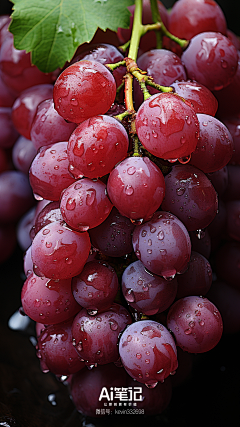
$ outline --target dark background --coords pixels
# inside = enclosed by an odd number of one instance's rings
[[[239,344],[240,334],[224,336],[216,348],[205,354],[194,356],[194,361],[192,373],[189,379],[179,387],[174,388],[172,400],[168,408],[162,415],[154,417],[134,416],[127,417],[122,415],[117,418],[108,417],[101,420],[85,420],[75,409],[68,395],[67,388],[63,385],[51,374],[43,374],[40,370],[34,347],[30,342],[29,333],[22,333],[8,329],[8,318],[19,308],[21,288],[24,280],[22,256],[22,251],[18,247],[12,257],[0,267],[0,405],[0,426],[15,427],[83,427],[91,423],[88,427],[116,427],[121,426],[132,427],[133,423],[140,427],[147,425],[157,427],[186,427],[190,426],[215,427],[240,427],[240,389]],[[240,36],[239,11],[239,0],[218,0],[225,14],[230,29]],[[0,14],[6,14],[11,12],[12,3],[7,0],[0,0]],[[175,1],[162,1],[166,7],[171,7]],[[49,400],[49,395],[54,395],[54,405]],[[30,333],[34,334],[34,329]]]

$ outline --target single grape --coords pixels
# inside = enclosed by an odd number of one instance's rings
[[[72,282],[72,291],[75,299],[81,307],[86,308],[87,311],[93,313],[97,313],[108,310],[113,303],[119,288],[119,284],[117,275],[114,269],[108,264],[102,261],[94,260],[86,263],[81,273],[77,276],[73,277]]]
[[[192,353],[201,353],[209,351],[217,345],[222,335],[223,325],[221,316],[219,311],[213,303],[206,298],[195,296],[189,296],[179,300],[172,305],[167,316],[167,326],[173,333],[175,337],[177,345],[185,351]]]
[[[181,81],[175,82],[171,84],[177,94],[183,98],[184,98],[186,103],[194,110],[196,114],[207,114],[213,116],[215,116],[218,108],[218,104],[217,100],[210,90],[198,82],[189,80],[187,81]]]
[[[175,216],[167,212],[157,211],[150,220],[141,225],[136,226],[133,233],[133,247],[136,255],[150,272],[160,275],[166,278],[173,278],[175,274],[185,270],[189,261],[191,253],[191,246],[189,234],[183,223]]]
[[[120,257],[129,254],[133,251],[132,240],[132,233],[135,226],[130,220],[130,219],[120,214],[118,210],[114,206],[109,215],[104,222],[103,221],[100,225],[89,230],[91,241],[93,245],[96,249],[100,250],[102,254],[107,256],[114,257]]]
[[[124,367],[130,376],[141,383],[154,387],[159,381],[163,382],[168,376],[176,371],[178,365],[177,358],[177,352],[174,340],[167,328],[155,321],[151,320],[144,320],[133,323],[127,327],[121,336],[119,343],[119,351],[122,363]]]
[[[229,39],[220,33],[216,32],[202,32],[191,39],[190,44],[184,52],[181,58],[183,63],[186,67],[187,73],[189,79],[196,80],[212,91],[217,91],[229,85],[233,79],[238,67],[238,54],[236,48]]]
[[[169,174],[165,176],[165,180],[166,190],[165,197],[161,206],[163,210],[169,211],[178,217],[184,224],[189,231],[192,231],[204,228],[208,226],[214,218],[217,212],[218,204],[217,194],[213,186],[210,181],[202,171],[190,165],[175,165]]]
[[[84,176],[90,178],[98,178],[110,173],[114,166],[119,162],[124,159],[127,155],[129,143],[127,133],[123,125],[113,118],[106,115],[100,115],[86,120],[75,129],[71,135],[68,145],[68,156],[70,165],[69,169],[75,177],[80,177]]]
[[[106,191],[106,186],[101,180],[93,181],[87,178],[84,178],[76,181],[63,191],[60,200],[60,208],[63,218],[70,227],[79,231],[84,231],[97,226],[105,220],[109,214],[113,206],[108,197]]]
[[[138,260],[128,265],[128,266],[124,271],[122,277],[122,292],[128,304],[136,310],[149,316],[165,311],[173,302],[176,296],[178,283],[176,278],[170,281],[170,282],[159,276],[150,273],[144,266],[141,261]]]
[[[108,178],[107,185],[107,190],[110,200],[122,215],[126,216],[132,220],[148,220],[151,216],[161,205],[165,192],[164,178],[160,169],[147,157],[129,157],[117,165],[111,172]]]
[[[32,142],[37,149],[43,146],[46,146],[58,142],[64,141],[68,141],[71,134],[76,127],[76,123],[66,122],[58,113],[54,107],[53,99],[51,98],[46,100],[39,103],[37,109],[35,116],[33,120],[31,128],[30,135]]]
[[[213,0],[180,0],[174,4],[169,15],[169,31],[177,37],[190,40],[194,36],[200,33],[208,31],[215,31],[226,35],[227,27],[226,19],[222,10],[218,3]]]
[[[57,221],[47,225],[40,230],[35,237],[32,243],[32,258],[34,266],[34,271],[37,275],[42,276],[56,280],[69,278],[79,274],[82,270],[88,257],[91,246],[89,236],[87,232],[79,233],[68,228]]]
[[[16,169],[26,174],[27,175],[29,171],[29,169],[33,160],[37,154],[37,151],[33,144],[31,140],[28,139],[23,136],[20,136],[15,143],[12,150],[12,160],[14,165]]]
[[[63,141],[41,148],[32,163],[29,172],[29,176],[30,184],[33,190],[36,199],[39,200],[43,198],[50,201],[59,201],[62,191],[74,182],[76,181],[70,174],[68,169],[67,142]]]
[[[212,283],[212,269],[210,264],[208,260],[202,255],[197,252],[192,251],[190,260],[186,271],[178,276],[177,280],[178,282],[177,295],[177,299],[192,295],[206,295],[210,288]]]
[[[118,345],[118,341],[119,333],[124,330],[126,326],[132,323],[131,317],[127,310],[121,305],[114,303],[109,309],[99,314],[92,315],[88,314],[86,309],[82,309],[76,316],[73,322],[72,329],[73,343],[79,355],[86,361],[91,364],[99,364],[101,365],[113,362],[117,362],[119,358]]]
[[[85,363],[79,357],[72,344],[72,335],[71,330],[73,318],[72,318],[64,322],[47,326],[41,333],[38,338],[36,349],[37,349],[37,355],[40,360],[40,365],[43,372],[49,371],[60,376],[73,374],[79,371],[85,367]]]
[[[32,139],[30,133],[33,120],[36,113],[37,107],[40,102],[47,99],[52,97],[53,91],[53,86],[50,84],[42,84],[40,85],[33,86],[21,92],[19,96],[15,101],[12,107],[12,120],[15,127],[21,135],[28,139]]]
[[[199,133],[199,125],[197,117],[193,109],[182,100],[178,95],[169,93],[160,93],[153,96],[143,102],[136,115],[136,128],[139,139],[145,148],[152,154],[158,157],[168,160],[174,160],[188,156],[195,150],[197,144]]]
[[[56,281],[46,278],[39,277],[33,273],[30,273],[27,277],[23,285],[21,293],[21,301],[24,312],[33,320],[37,322],[41,322],[47,325],[57,324],[66,320],[77,314],[80,309],[71,292],[71,278]]]
[[[169,86],[177,80],[186,80],[186,73],[183,65],[180,58],[172,52],[166,49],[153,49],[146,52],[138,58],[137,64],[140,69],[146,71],[148,75],[152,77],[154,82],[160,85]],[[134,98],[135,104],[137,108],[142,104],[143,100],[143,95],[138,81],[134,79]],[[160,92],[152,87],[148,88],[150,94],[155,94]]]
[[[206,114],[197,114],[199,122],[199,139],[195,150],[191,155],[190,165],[191,164],[206,173],[210,173],[218,171],[228,164],[233,154],[233,139],[227,127],[219,120]]]
[[[101,396],[104,387],[109,393],[117,388],[120,388],[127,387],[127,376],[126,372],[123,368],[117,367],[112,363],[104,365],[100,365],[90,370],[86,368],[81,370],[75,374],[73,374],[70,385],[70,395],[77,410],[85,416],[96,417],[100,417],[105,414],[106,404],[108,401],[106,398]],[[113,397],[112,403],[118,404],[119,399]]]
[[[98,115],[105,114],[111,106],[114,101],[116,94],[116,85],[115,80],[110,71],[103,65],[97,61],[89,60],[82,60],[70,66],[63,71],[55,82],[53,94],[54,104],[57,111],[64,119],[78,124],[91,117]]]

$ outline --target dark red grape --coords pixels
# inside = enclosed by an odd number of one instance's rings
[[[160,275],[166,278],[173,278],[175,274],[186,269],[191,253],[191,245],[189,235],[183,223],[175,216],[167,212],[157,211],[149,221],[141,225],[135,227],[133,234],[133,247],[136,255],[150,272]]]
[[[169,86],[177,80],[186,80],[186,73],[183,65],[180,58],[177,55],[170,51],[165,49],[153,49],[146,52],[138,58],[137,64],[140,69],[146,71],[148,75],[152,77],[154,82],[160,85],[165,86]],[[134,80],[134,99],[137,109],[143,101],[143,95],[138,81]],[[148,88],[150,94],[155,94],[160,92],[152,87]]]
[[[28,178],[25,174],[19,171],[11,170],[0,173],[0,198],[1,202],[0,207],[0,223],[6,223],[15,222],[19,220],[34,204],[34,200],[31,187],[30,186]]]
[[[58,201],[63,190],[76,181],[70,174],[68,168],[69,165],[67,153],[67,142],[59,142],[42,148],[41,148],[32,163],[29,172],[29,180],[35,196],[39,201],[42,198],[52,201]]]
[[[166,190],[165,197],[161,206],[163,210],[169,211],[178,217],[184,224],[189,231],[192,231],[204,228],[208,226],[214,218],[217,212],[218,204],[217,194],[213,186],[210,181],[202,171],[190,165],[175,165],[169,174],[165,176],[165,180]]]
[[[31,55],[25,51],[16,49],[13,44],[13,36],[9,32],[10,36],[5,39],[1,47],[0,56],[0,65],[1,75],[4,82],[9,87],[18,94],[30,87],[35,85],[52,83],[54,80],[54,74],[50,73],[46,74],[40,71],[36,66],[31,63]]]
[[[87,260],[91,246],[89,236],[87,232],[79,233],[61,225],[62,224],[57,221],[47,225],[40,230],[35,237],[32,243],[32,256],[34,267],[34,272],[38,275],[47,277],[55,280],[60,279],[64,279],[73,277],[81,272]]]
[[[212,269],[210,264],[208,260],[202,255],[194,251],[192,251],[191,257],[186,271],[183,273],[178,275],[177,282],[178,280],[177,297],[179,299],[187,296],[196,295],[206,295],[210,288],[212,283]]]
[[[122,292],[128,304],[139,312],[150,316],[165,311],[173,302],[176,296],[178,283],[176,278],[170,281],[170,282],[159,276],[150,273],[144,266],[140,260],[130,264],[128,266],[124,271],[122,277]]]
[[[79,231],[84,231],[97,226],[105,220],[109,214],[113,206],[108,197],[106,191],[106,186],[101,180],[95,181],[85,178],[84,178],[76,181],[63,191],[61,196],[60,205],[61,214],[68,225],[72,228]]]
[[[210,90],[198,82],[189,80],[185,81],[175,82],[171,85],[174,89],[177,94],[183,98],[184,98],[186,103],[194,110],[196,114],[207,114],[213,116],[217,113],[218,104],[217,100]]]
[[[168,376],[176,371],[178,365],[177,358],[177,352],[174,340],[167,328],[155,321],[151,320],[142,320],[134,323],[127,327],[121,336],[119,343],[119,353],[124,367],[130,376],[141,383],[154,387],[159,381],[163,382]]]
[[[191,155],[190,165],[191,164],[206,173],[210,173],[218,171],[228,164],[233,154],[233,139],[227,127],[220,121],[213,117],[206,114],[197,114],[199,122],[199,139],[195,150]]]
[[[119,359],[118,344],[118,337],[120,332],[124,330],[126,326],[132,323],[131,317],[127,310],[121,305],[114,303],[108,310],[96,315],[92,315],[88,314],[86,309],[82,309],[76,316],[73,322],[72,329],[73,343],[79,355],[87,362],[91,364],[99,364],[101,365],[117,361]]]
[[[0,148],[6,149],[11,148],[13,147],[19,136],[18,132],[14,127],[11,116],[12,110],[11,108],[5,107],[0,107],[0,126],[1,130],[0,137]]]
[[[71,65],[63,71],[55,82],[53,94],[54,104],[57,111],[64,119],[78,124],[87,119],[94,116],[104,114],[106,113],[114,101],[116,94],[116,85],[115,80],[110,71],[103,65],[97,61],[89,60],[82,60]]]
[[[54,107],[53,98],[41,102],[38,106],[35,116],[32,123],[30,135],[34,146],[38,149],[43,146],[46,146],[58,142],[64,141],[68,141],[71,134],[76,127],[76,123],[67,122],[58,114]]]
[[[31,140],[28,139],[23,136],[20,136],[15,143],[12,150],[12,158],[15,168],[22,172],[28,175],[29,169],[34,158],[37,155],[37,151],[33,144]]]
[[[236,48],[228,38],[217,32],[203,32],[192,38],[188,47],[183,53],[181,59],[186,68],[188,77],[193,80],[196,80],[211,90],[219,90],[229,85],[233,79],[236,73],[238,64],[238,56]]]
[[[104,255],[112,257],[120,257],[129,254],[133,251],[132,240],[132,233],[135,226],[130,220],[130,219],[120,214],[114,206],[106,220],[97,227],[89,230],[91,241],[94,247],[102,252]]]
[[[192,353],[201,353],[209,351],[217,345],[222,335],[223,325],[221,316],[219,311],[214,304],[207,299],[196,296],[189,296],[179,300],[172,305],[167,316],[167,326],[173,333],[176,339],[177,345],[185,351]]]
[[[38,277],[34,273],[30,273],[22,286],[21,299],[24,312],[33,320],[37,322],[41,322],[47,325],[57,324],[70,318],[76,314],[80,309],[71,292],[71,278],[68,279],[55,281],[47,278]]]
[[[69,169],[74,176],[79,177],[84,176],[90,178],[96,178],[101,177],[109,173],[117,163],[124,159],[127,155],[129,143],[128,136],[126,131],[122,124],[115,119],[106,115],[93,117],[85,121],[74,130],[69,140],[68,147]]]
[[[49,371],[60,376],[73,374],[79,371],[85,367],[85,363],[79,357],[72,343],[72,335],[71,331],[72,325],[72,318],[65,322],[47,326],[41,333],[38,338],[37,347],[37,355],[40,360],[40,365],[43,371],[44,372]]]
[[[119,62],[124,60],[123,56],[117,48],[110,44],[102,43],[100,44],[92,44],[88,47],[86,51],[84,51],[80,54],[74,57],[72,63],[82,60],[93,60],[99,62],[104,65]],[[121,83],[126,72],[126,67],[120,66],[113,71],[113,75],[115,79],[116,83],[116,87],[120,86]]]
[[[111,201],[121,214],[133,220],[148,220],[151,216],[161,205],[165,192],[165,186],[163,174],[159,168],[147,157],[129,157],[117,165],[111,172],[108,178],[107,185],[107,191]]]
[[[127,376],[126,371],[122,368],[117,367],[112,363],[110,364],[100,365],[90,370],[84,369],[73,375],[70,385],[70,394],[77,411],[84,414],[85,416],[96,417],[100,416],[106,413],[106,402],[108,402],[105,398],[101,396],[104,387],[109,393],[113,390],[117,388],[127,387]],[[113,398],[112,402],[116,404],[120,399]]]
[[[215,31],[226,35],[227,25],[224,14],[220,6],[213,0],[180,0],[174,4],[169,15],[169,31],[179,38],[190,39],[197,34],[208,31]]]
[[[57,201],[53,202],[50,202],[46,204],[43,208],[38,214],[39,215],[35,215],[35,220],[33,226],[31,230],[31,237],[34,238],[37,233],[44,227],[50,223],[57,221],[60,222],[64,222],[60,209],[60,203]]]
[[[30,130],[31,132],[31,127],[37,108],[38,104],[44,100],[52,97],[53,91],[53,86],[49,84],[44,84],[40,85],[33,86],[21,92],[19,96],[15,101],[12,108],[12,117],[13,123],[15,127],[21,135],[28,139],[31,139]]]
[[[197,117],[193,109],[188,105],[177,95],[169,93],[160,93],[153,96],[143,102],[136,115],[136,128],[139,139],[145,148],[151,153],[158,157],[169,160],[174,160],[188,156],[195,150],[198,138],[199,126]]]
[[[106,311],[113,303],[119,288],[119,284],[117,275],[113,267],[102,261],[94,260],[86,263],[81,273],[77,276],[73,277],[72,282],[72,289],[73,295],[78,304],[92,313]]]

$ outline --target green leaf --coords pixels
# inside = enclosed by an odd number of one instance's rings
[[[31,52],[32,61],[42,72],[50,72],[59,67],[62,68],[66,61],[70,61],[79,45],[91,41],[98,27],[103,30],[109,29],[116,32],[118,27],[127,28],[129,27],[130,14],[127,7],[134,3],[134,0],[11,0],[14,4],[11,24],[10,29],[14,36],[14,44],[16,48],[27,52]]]

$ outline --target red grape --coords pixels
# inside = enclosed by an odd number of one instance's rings
[[[165,192],[164,178],[160,169],[147,157],[129,157],[117,165],[111,172],[108,178],[107,186],[107,190],[110,200],[122,215],[124,215],[133,220],[148,220],[151,216],[161,205]]]
[[[149,221],[141,225],[135,227],[133,234],[133,247],[136,255],[150,272],[160,275],[166,278],[171,278],[175,276],[175,274],[185,270],[189,261],[191,253],[191,246],[189,234],[183,223],[175,216],[167,212],[157,211]]]
[[[192,108],[190,107],[177,95],[169,93],[160,93],[153,96],[143,102],[136,115],[136,128],[139,139],[145,148],[151,153],[158,157],[169,160],[174,160],[188,156],[195,150],[198,138],[199,128],[198,120],[196,115]]]
[[[167,328],[155,321],[151,320],[142,320],[134,323],[127,327],[121,336],[119,343],[119,353],[124,367],[130,376],[141,383],[154,387],[159,381],[163,382],[169,375],[174,373],[178,366],[177,357],[177,352],[174,340]]]
[[[106,115],[93,117],[85,121],[74,130],[69,140],[68,147],[68,156],[70,165],[69,169],[74,176],[79,177],[84,176],[90,178],[96,178],[101,177],[109,173],[117,163],[124,159],[127,155],[129,142],[127,133],[123,125],[113,118]]]
[[[64,119],[78,124],[91,117],[98,115],[105,114],[111,106],[114,101],[116,94],[116,85],[115,80],[110,71],[103,65],[97,61],[89,60],[82,60],[71,65],[63,71],[55,82],[53,94],[54,104],[57,111]]]
[[[89,236],[87,232],[81,233],[71,230],[62,225],[57,221],[47,225],[40,230],[35,237],[32,243],[32,257],[34,266],[34,270],[37,275],[44,276],[55,280],[73,277],[81,272],[88,257],[91,246]]]
[[[206,298],[202,298],[197,296],[189,296],[179,300],[172,305],[169,311],[167,319],[167,325],[171,330],[175,336],[177,345],[185,351],[192,353],[202,353],[210,350],[217,345],[222,335],[223,325],[221,315],[215,305]]]

